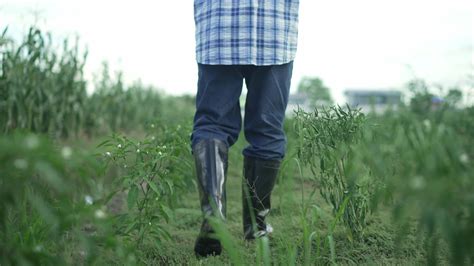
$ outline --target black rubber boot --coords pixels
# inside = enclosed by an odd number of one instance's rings
[[[245,239],[250,240],[266,235],[272,232],[272,228],[265,223],[265,218],[269,213],[271,206],[271,198],[270,198],[278,173],[280,166],[280,161],[278,160],[267,161],[249,157],[244,157],[244,175],[242,187],[243,211],[243,229]]]
[[[200,233],[196,240],[194,250],[197,257],[204,257],[212,255],[220,255],[222,250],[221,242],[215,236],[214,231],[208,220],[209,217],[217,217],[225,220],[226,214],[226,195],[225,186],[226,182],[228,149],[226,144],[222,141],[214,139],[202,140],[195,144],[193,149],[193,153],[195,160],[198,188],[200,196],[201,209],[204,217],[201,227]]]

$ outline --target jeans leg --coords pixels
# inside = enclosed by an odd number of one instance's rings
[[[241,94],[243,83],[243,77],[239,66],[215,65],[210,65],[198,64],[198,90],[196,98],[196,110],[194,118],[194,123],[192,135],[191,134],[192,148],[200,139],[217,139],[225,142],[228,147],[232,146],[237,140],[241,127],[242,122],[239,99]]]
[[[250,145],[244,149],[243,154],[246,156],[253,157],[265,160],[278,160],[284,157],[286,149],[286,139],[283,128],[283,123],[287,106],[292,74],[293,62],[281,65],[267,66],[255,66],[246,68],[245,78],[248,91],[245,108],[244,129],[246,138]]]

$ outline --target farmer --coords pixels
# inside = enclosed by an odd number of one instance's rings
[[[197,256],[219,255],[222,249],[219,240],[215,238],[214,231],[207,218],[211,216],[226,219],[226,177],[228,165],[228,150],[237,140],[242,124],[241,112],[239,100],[244,80],[248,91],[245,106],[244,133],[249,145],[243,150],[244,162],[242,191],[243,199],[243,231],[245,239],[249,240],[266,235],[272,231],[271,227],[265,223],[265,218],[270,210],[270,195],[275,183],[281,161],[285,154],[286,139],[283,129],[283,121],[288,100],[293,64],[297,47],[298,18],[299,0],[194,0],[194,16],[196,28],[196,57],[198,64],[198,89],[196,99],[196,109],[191,139],[196,168],[201,207],[204,218],[194,249]]]

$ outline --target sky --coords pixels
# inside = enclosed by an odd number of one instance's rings
[[[474,75],[474,3],[470,0],[334,0],[328,1],[300,0],[300,15],[298,49],[295,61],[291,93],[295,92],[300,79],[305,76],[319,76],[331,90],[332,95],[339,104],[344,102],[343,91],[350,88],[373,89],[397,89],[414,77],[426,79],[429,83],[447,86],[462,86],[474,96],[470,75]],[[94,74],[99,73],[103,61],[107,61],[111,69],[123,71],[127,83],[139,79],[145,84],[154,85],[168,94],[196,94],[197,70],[194,49],[195,41],[194,37],[193,0],[162,1],[158,0],[0,0],[0,30],[9,25],[9,31],[12,35],[21,36],[33,22],[51,32],[57,39],[80,36],[80,45],[89,51],[85,72],[87,80],[92,80]]]

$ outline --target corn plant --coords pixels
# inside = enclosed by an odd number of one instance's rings
[[[309,113],[299,110],[297,113],[295,126],[299,141],[297,156],[299,160],[310,168],[313,179],[319,182],[320,192],[323,198],[332,205],[334,214],[341,212],[342,207],[342,220],[349,230],[349,237],[359,237],[363,231],[367,215],[370,210],[370,200],[372,192],[376,189],[376,183],[371,180],[367,169],[360,168],[356,171],[352,168],[351,160],[355,152],[354,145],[361,139],[365,124],[365,116],[357,110],[349,108],[331,107],[332,108],[319,110]]]
[[[0,124],[2,132],[9,132],[17,128],[21,128],[62,137],[77,133],[84,121],[84,106],[87,98],[85,82],[82,75],[86,54],[80,53],[77,45],[70,47],[68,40],[64,41],[61,52],[56,52],[53,44],[51,35],[47,34],[36,28],[30,28],[25,40],[18,46],[12,41],[7,41],[6,29],[2,35],[0,43],[1,54],[0,59],[0,95],[5,96],[0,99]]]
[[[144,125],[151,123],[162,116],[162,96],[156,89],[150,86],[145,86],[138,81],[127,87],[123,82],[123,74],[119,71],[114,78],[110,76],[108,64],[104,63],[102,72],[95,83],[95,89],[92,95],[88,98],[87,107],[88,111],[86,121],[85,130],[89,135],[106,134],[110,132],[138,130],[145,130]]]
[[[83,68],[86,62],[87,53],[80,53],[77,42],[72,47],[67,39],[63,41],[62,50],[58,51],[51,35],[33,27],[28,32],[22,42],[18,44],[7,36],[7,28],[0,36],[0,128],[5,134],[17,128],[27,129],[34,132],[47,133],[56,137],[67,137],[84,132],[91,136],[120,131],[143,130],[143,125],[162,117],[164,106],[160,92],[151,86],[146,86],[137,81],[129,86],[123,84],[121,72],[112,78],[106,63],[95,85],[95,90],[89,97],[86,92],[86,82],[83,76]],[[169,98],[167,102],[174,102],[177,98]],[[184,109],[190,109],[188,104]]]

